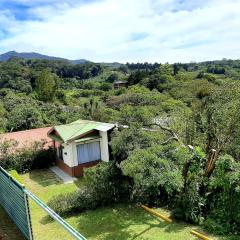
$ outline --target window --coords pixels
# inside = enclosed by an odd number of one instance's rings
[[[99,160],[101,159],[100,146],[100,145],[99,141],[94,141],[96,142],[93,142],[82,144],[77,145],[77,153],[78,163],[80,164],[94,161]]]

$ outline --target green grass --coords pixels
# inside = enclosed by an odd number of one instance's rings
[[[12,221],[7,215],[3,209],[3,208],[0,207],[0,239],[3,240],[24,240],[21,234],[16,227]]]
[[[169,240],[193,240],[197,238],[190,234],[190,229],[196,229],[196,227],[188,224],[180,223],[176,223],[168,224],[153,216],[147,213],[142,209],[135,206],[124,204],[119,204],[114,206],[102,208],[97,210],[89,211],[66,218],[67,222],[68,222],[88,239],[93,240],[123,240],[127,239],[134,240]],[[46,203],[52,196],[62,193],[70,192],[76,190],[84,184],[83,180],[79,180],[75,183],[71,184],[63,184],[51,171],[33,171],[32,173],[24,174],[23,177],[24,182],[27,188],[35,194]],[[34,234],[36,240],[49,240],[62,239],[67,240],[73,239],[60,225],[48,217],[47,214],[34,203],[30,201]],[[169,213],[162,209],[157,210],[167,215]]]

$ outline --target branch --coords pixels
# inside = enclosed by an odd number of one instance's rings
[[[169,138],[165,141],[161,143],[160,144],[160,145],[164,145],[168,144],[171,140],[179,141],[179,139],[175,137],[171,137]]]
[[[148,127],[155,126],[162,128],[161,129],[169,132],[170,134],[175,135],[176,135],[171,128],[164,126],[158,123],[151,123],[147,125],[150,126]]]
[[[150,127],[152,126],[156,126],[165,131],[169,132],[172,136],[173,137],[171,137],[162,143],[160,144],[164,145],[162,144],[166,144],[170,141],[173,140],[177,141],[183,145],[185,146],[182,141],[181,141],[176,133],[169,127],[164,126],[158,123],[152,123],[147,125]]]

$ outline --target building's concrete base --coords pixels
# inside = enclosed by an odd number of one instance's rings
[[[69,175],[61,169],[59,167],[55,166],[50,168],[52,172],[54,172],[62,181],[63,179],[64,184],[71,183],[72,183],[76,180],[78,179]]]
[[[84,169],[87,168],[97,165],[101,160],[99,160],[82,164],[78,165],[79,166],[70,167],[65,163],[64,162],[64,161],[59,159],[59,160],[56,161],[56,166],[57,166],[67,174],[73,177],[82,177],[84,174]]]

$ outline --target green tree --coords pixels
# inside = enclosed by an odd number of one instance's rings
[[[172,75],[163,73],[160,72],[155,74],[150,77],[148,82],[147,85],[150,89],[154,89],[154,88],[162,92],[165,90],[169,90],[171,88],[174,81],[174,77]]]
[[[156,136],[142,129],[142,125],[138,124],[133,124],[128,128],[127,128],[120,130],[115,130],[111,143],[112,151],[113,154],[115,159],[119,162],[122,160],[124,160],[131,154],[133,150],[138,149],[149,147],[151,146],[153,140],[153,136]]]
[[[163,75],[168,75],[172,76],[174,74],[174,70],[173,66],[167,63],[165,64],[160,65],[160,74]]]
[[[39,100],[46,101],[51,101],[54,99],[57,89],[58,89],[59,79],[56,75],[52,73],[47,69],[45,69],[36,80],[36,89],[37,95]]]
[[[41,113],[37,108],[36,106],[33,106],[29,104],[21,104],[17,106],[9,113],[7,127],[10,131],[17,131],[22,130],[35,128],[43,126],[43,121]]]
[[[119,80],[119,75],[116,73],[112,73],[106,80],[107,82],[112,83]]]
[[[0,103],[0,133],[4,131],[6,127],[7,120],[6,118],[7,114],[6,110],[3,105],[4,104]]]
[[[227,155],[221,156],[216,164],[216,168],[213,176],[210,180],[209,188],[208,203],[209,204],[207,220],[205,224],[204,224],[209,230],[214,231],[220,234],[225,234],[230,232],[235,235],[240,235],[240,228],[239,230],[240,223],[240,163],[235,161],[231,156]]]
[[[84,108],[85,112],[84,113],[85,117],[91,120],[98,121],[108,121],[111,117],[111,111],[107,111],[109,110],[103,106],[97,99],[92,98],[91,97],[89,101],[84,103]]]
[[[221,153],[227,153],[226,151],[229,147],[240,134],[240,114],[239,110],[240,104],[240,93],[239,95],[240,85],[237,83],[229,83],[223,85],[215,90],[210,94],[206,94],[206,97],[202,96],[201,100],[197,107],[193,109],[194,113],[197,117],[196,119],[197,135],[203,135],[202,139],[203,143],[198,142],[205,148],[205,151],[208,156],[208,163],[206,167],[206,175],[210,176],[214,168],[215,163]]]
[[[162,146],[160,145],[156,145],[149,148],[142,149],[138,149],[134,150],[127,160],[121,162],[120,166],[123,172],[123,174],[129,177],[133,180],[132,198],[138,201],[145,203],[152,204],[161,203],[165,203],[169,202],[170,198],[176,194],[180,191],[183,185],[181,169],[182,163],[188,155],[188,151],[185,149],[178,149],[178,151],[172,151],[177,146],[169,145]],[[181,154],[178,153],[181,151]]]

